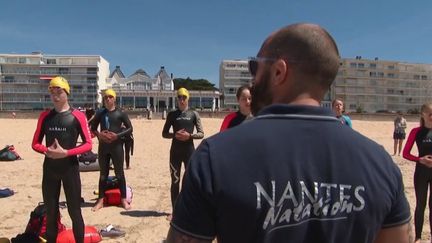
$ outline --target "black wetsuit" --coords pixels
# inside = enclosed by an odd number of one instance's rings
[[[131,132],[130,134],[120,137],[124,144],[124,150],[125,156],[126,168],[129,168],[130,166],[130,156],[133,155],[134,145],[134,140],[133,135]],[[124,127],[123,129],[125,129]]]
[[[60,159],[52,159],[45,156],[43,167],[43,173],[42,188],[43,198],[47,211],[47,225],[46,236],[47,242],[56,242],[57,235],[58,231],[57,226],[57,221],[59,210],[59,199],[61,183],[63,183],[69,214],[72,220],[74,236],[77,243],[84,242],[84,224],[80,208],[81,200],[81,185],[77,155],[91,150],[92,145],[85,115],[81,112],[75,109],[71,109],[67,111],[59,113],[54,110],[46,111],[40,115],[35,133],[33,138],[32,147],[35,151],[45,154],[50,146],[56,138],[61,146],[67,150],[67,157]],[[77,141],[79,135],[83,143],[77,146]],[[42,143],[44,136],[46,141],[44,146]]]
[[[106,183],[109,173],[109,164],[111,158],[114,168],[115,174],[118,180],[121,194],[121,198],[126,198],[126,179],[125,179],[123,166],[124,160],[124,156],[123,143],[120,138],[131,133],[132,133],[132,125],[126,113],[117,108],[112,111],[108,111],[107,109],[103,109],[97,112],[91,124],[91,131],[98,135],[97,129],[100,123],[100,131],[108,130],[117,134],[117,140],[111,143],[106,143],[99,139],[98,158],[100,166],[99,191],[99,199],[103,198],[105,193]],[[126,128],[127,129],[122,129],[122,125]]]
[[[421,126],[411,130],[403,151],[403,157],[406,159],[417,162],[416,165],[414,175],[414,186],[416,197],[416,204],[414,217],[416,240],[421,238],[424,220],[424,213],[427,200],[428,188],[432,188],[432,168],[429,168],[425,165],[418,162],[421,156],[432,155],[432,129]],[[429,197],[429,218],[431,230],[432,230],[432,193]],[[411,150],[415,142],[417,146],[418,152],[418,156],[411,154]]]
[[[247,116],[244,115],[239,111],[235,112],[234,112],[227,115],[224,119],[221,126],[220,131],[224,131],[225,130],[236,126],[241,124],[242,122],[246,120]]]
[[[178,196],[181,170],[181,163],[183,162],[186,169],[188,161],[195,149],[193,139],[202,139],[204,135],[200,118],[197,112],[190,110],[181,111],[176,109],[175,111],[169,112],[161,135],[165,138],[172,138],[172,142],[170,152],[170,161],[171,183],[171,200],[173,208]],[[180,141],[175,138],[175,133],[182,129],[184,129],[191,134],[191,138],[186,141]],[[172,126],[173,128],[173,133],[168,132]],[[197,133],[194,134],[194,127],[196,127]]]

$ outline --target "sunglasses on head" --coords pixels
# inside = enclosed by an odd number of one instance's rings
[[[186,100],[187,98],[187,96],[180,96],[182,95],[176,97],[180,100]]]
[[[253,57],[248,60],[249,71],[252,76],[256,76],[256,74],[258,70],[259,62],[273,62],[277,60],[276,58],[258,57]]]

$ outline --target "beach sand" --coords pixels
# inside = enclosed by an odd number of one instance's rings
[[[95,199],[93,192],[97,188],[99,172],[81,172],[82,188],[82,195],[85,200],[82,211],[86,225],[92,225],[100,229],[112,224],[127,232],[124,237],[113,239],[104,238],[103,242],[160,242],[165,238],[169,225],[165,215],[171,213],[170,196],[169,151],[171,140],[160,137],[164,120],[132,119],[134,129],[135,145],[134,154],[131,158],[131,169],[125,171],[127,183],[133,190],[133,199],[131,211],[125,211],[119,207],[107,207],[95,212],[90,211]],[[41,188],[43,156],[31,150],[31,141],[36,125],[36,119],[0,119],[0,126],[2,130],[2,136],[0,136],[0,146],[13,143],[18,153],[25,159],[12,162],[0,162],[0,188],[8,187],[16,191],[16,195],[6,198],[0,198],[0,237],[6,237],[10,238],[24,232],[30,213],[38,203],[42,201]],[[389,153],[393,154],[393,123],[390,118],[383,121],[354,120],[353,125],[354,129],[385,147]],[[398,156],[393,156],[394,161],[400,168],[403,174],[407,198],[410,203],[412,213],[415,206],[415,196],[413,186],[413,175],[415,164]],[[206,138],[218,132],[222,119],[214,118],[202,118]],[[430,239],[428,211],[426,208],[423,240]],[[71,222],[66,209],[61,209],[62,221],[67,227],[71,228]],[[419,124],[415,120],[408,122],[408,131]],[[97,153],[97,140],[93,139],[93,151]],[[59,201],[65,201],[63,191]],[[199,145],[201,140],[196,140],[194,144]]]

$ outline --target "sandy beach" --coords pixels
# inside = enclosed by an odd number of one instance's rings
[[[135,147],[134,154],[131,158],[131,169],[125,171],[127,183],[133,190],[132,210],[126,211],[119,207],[106,207],[97,212],[91,212],[95,197],[92,192],[97,189],[99,172],[81,172],[82,188],[82,195],[85,200],[82,210],[86,225],[92,225],[100,229],[112,224],[127,232],[124,237],[115,239],[104,238],[103,242],[160,242],[166,235],[169,225],[166,216],[171,210],[169,191],[170,182],[169,167],[168,163],[169,157],[170,140],[160,137],[164,120],[131,119],[134,127]],[[5,119],[0,119],[0,127],[2,127],[2,135],[0,139],[0,147],[13,143],[18,153],[25,159],[12,162],[0,162],[0,188],[8,187],[16,191],[16,195],[6,198],[0,198],[0,237],[6,237],[11,238],[24,231],[29,218],[30,213],[38,203],[42,201],[41,189],[42,169],[43,156],[31,150],[31,141],[36,125],[36,119]],[[383,146],[389,153],[393,154],[393,141],[392,137],[393,127],[392,117],[381,121],[353,119],[353,129],[372,139]],[[415,196],[413,186],[413,175],[415,164],[398,156],[393,156],[394,161],[400,168],[403,174],[406,192],[413,213],[415,203]],[[218,132],[222,119],[216,118],[202,118],[206,138]],[[424,240],[430,239],[428,209],[426,214],[423,236]],[[66,209],[61,209],[62,221],[67,227],[71,228],[71,223]],[[407,133],[419,123],[415,119],[411,119],[408,123]],[[93,151],[97,152],[97,140],[93,139]],[[59,201],[65,201],[63,191]],[[200,140],[196,140],[194,144],[199,145]]]

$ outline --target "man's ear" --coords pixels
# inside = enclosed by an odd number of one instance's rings
[[[286,62],[282,59],[279,59],[275,61],[272,66],[273,84],[277,86],[280,85],[281,85],[285,82],[290,71],[289,67]]]

